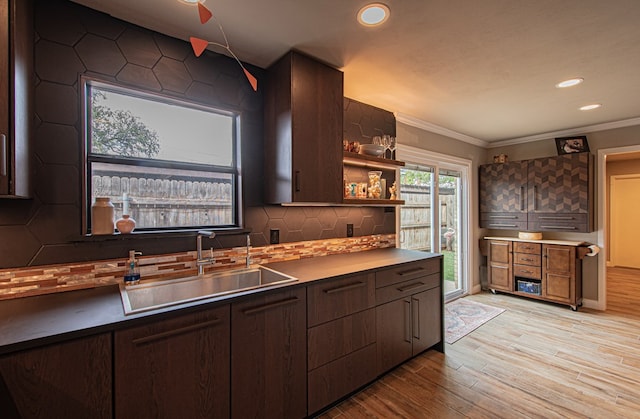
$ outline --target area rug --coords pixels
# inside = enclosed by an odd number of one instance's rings
[[[494,307],[462,298],[461,298],[445,304],[445,340],[447,344],[452,344],[466,335],[500,314],[506,310]]]

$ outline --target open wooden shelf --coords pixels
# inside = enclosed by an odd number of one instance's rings
[[[343,163],[345,164],[370,168],[395,169],[395,168],[405,166],[405,163],[400,161],[388,159],[361,154],[350,152],[343,152]]]
[[[350,204],[363,206],[367,205],[378,206],[392,206],[403,205],[406,201],[402,200],[378,199],[362,198],[361,199],[355,198],[343,198],[343,204]]]

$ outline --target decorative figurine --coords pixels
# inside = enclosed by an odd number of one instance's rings
[[[398,199],[396,194],[397,190],[396,182],[394,181],[392,186],[390,187],[389,188],[390,196],[390,200],[394,200]]]

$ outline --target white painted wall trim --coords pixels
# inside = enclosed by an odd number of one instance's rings
[[[606,255],[609,251],[604,246],[606,238],[606,221],[608,216],[605,199],[607,188],[606,163],[606,159],[608,155],[627,153],[640,151],[640,145],[602,149],[598,150],[597,159],[597,192],[598,196],[595,197],[598,207],[597,211],[598,215],[597,224],[598,227],[597,234],[598,245],[602,250],[598,258],[598,300],[596,300],[594,306],[591,306],[591,299],[589,308],[593,308],[599,310],[606,310],[606,275],[607,259]],[[585,301],[584,305],[587,306]]]
[[[640,125],[640,118],[634,118],[618,121],[549,132],[529,136],[491,142],[466,135],[441,126],[436,125],[402,113],[395,113],[396,121],[411,126],[430,132],[459,140],[477,146],[489,149],[549,139],[552,138],[584,134],[584,133],[595,132],[632,126]]]

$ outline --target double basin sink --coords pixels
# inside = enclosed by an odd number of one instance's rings
[[[126,315],[173,305],[256,289],[264,289],[299,280],[296,278],[263,266],[254,268],[238,269],[170,280],[164,280],[133,285],[120,285],[120,293]]]

